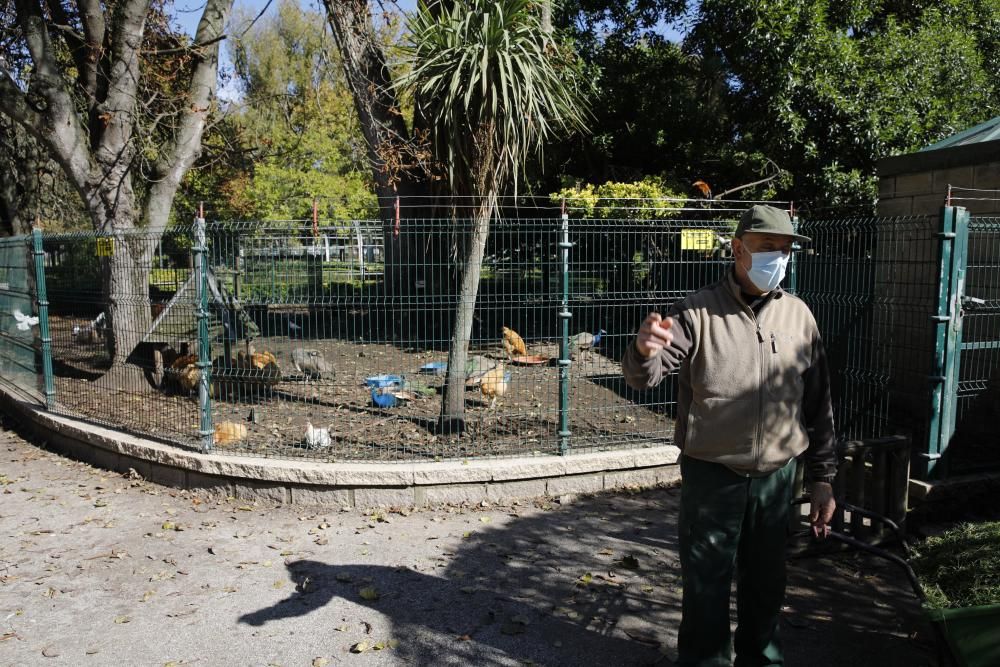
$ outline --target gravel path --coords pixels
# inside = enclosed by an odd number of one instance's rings
[[[366,514],[334,508],[276,507],[161,487],[137,478],[114,474],[57,456],[7,430],[0,430],[0,665],[469,665],[670,665],[679,615],[679,573],[674,532],[678,494],[674,488],[580,498],[564,504],[540,500],[513,505],[411,510]],[[901,574],[888,565],[858,555],[793,561],[783,630],[790,665],[928,665],[936,663],[912,596]]]

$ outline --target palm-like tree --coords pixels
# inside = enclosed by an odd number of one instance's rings
[[[411,69],[400,83],[412,91],[420,113],[430,130],[430,137],[437,159],[445,165],[453,194],[466,196],[472,204],[471,238],[464,245],[465,251],[459,301],[450,345],[447,382],[441,413],[442,428],[459,432],[464,426],[464,374],[485,245],[501,189],[517,181],[524,164],[541,151],[546,141],[559,132],[583,129],[586,112],[578,78],[557,44],[541,24],[541,4],[535,0],[471,0],[464,2],[421,4],[410,22],[410,39],[405,48]]]

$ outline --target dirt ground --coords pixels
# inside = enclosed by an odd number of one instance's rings
[[[550,454],[559,451],[559,388],[558,347],[554,341],[532,341],[528,353],[550,360],[539,365],[511,364],[498,345],[471,351],[505,367],[511,375],[507,392],[495,405],[475,387],[466,388],[467,431],[461,438],[437,433],[444,377],[420,370],[429,363],[448,361],[446,352],[335,338],[298,341],[284,335],[254,340],[254,350],[271,352],[277,359],[283,380],[269,388],[246,388],[213,398],[213,423],[231,422],[247,427],[247,438],[222,450],[272,457],[359,460],[423,459]],[[196,397],[183,392],[155,388],[140,363],[111,369],[101,342],[77,343],[70,333],[73,326],[86,320],[52,317],[57,402],[61,411],[119,428],[189,446],[197,446],[199,415]],[[600,449],[655,438],[662,441],[672,434],[672,421],[664,417],[665,400],[662,395],[635,392],[624,385],[619,362],[598,350],[583,352],[570,368],[568,421],[576,450]],[[375,407],[364,378],[384,374],[403,375],[418,391],[408,392],[415,397],[394,408]],[[297,347],[317,349],[335,369],[333,376],[315,380],[303,377],[292,367],[292,351]],[[307,423],[330,430],[332,446],[319,450],[305,447]],[[221,355],[222,345],[214,345],[213,356]]]
[[[518,504],[377,512],[264,505],[166,488],[62,458],[22,439],[5,425],[0,440],[0,666],[127,665],[176,667],[183,665],[321,666],[326,665],[483,665],[492,666],[669,665],[674,655],[680,591],[675,532],[678,494],[675,487],[583,497],[561,504],[542,499]],[[919,667],[937,663],[912,592],[898,569],[865,555],[790,560],[788,593],[781,626],[788,664],[815,667],[863,665]]]

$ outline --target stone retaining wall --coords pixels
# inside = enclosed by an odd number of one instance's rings
[[[105,469],[124,473],[133,469],[146,480],[178,488],[207,490],[247,500],[366,509],[380,507],[403,507],[505,501],[542,496],[559,496],[621,488],[675,483],[679,481],[678,448],[667,445],[638,449],[573,455],[424,463],[337,463],[258,458],[193,452],[50,413],[1,391],[5,410],[24,423],[28,430],[53,450]]]

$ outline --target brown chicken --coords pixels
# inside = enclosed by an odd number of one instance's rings
[[[274,354],[268,351],[258,352],[251,350],[249,354],[242,351],[238,353],[238,366],[242,368],[254,368],[258,370],[263,370],[272,364],[276,367],[278,366],[277,360]]]
[[[189,393],[193,392],[197,387],[201,377],[201,373],[197,366],[198,358],[196,354],[181,354],[172,361],[166,374],[183,391]]]
[[[526,355],[527,352],[524,340],[513,330],[505,326],[502,329],[502,336],[501,343],[509,358],[511,358],[515,355]]]
[[[246,438],[248,434],[247,426],[232,422],[226,421],[215,425],[214,434],[214,444],[220,446],[228,446],[236,443]]]
[[[480,390],[483,396],[491,399],[490,409],[493,409],[498,398],[502,398],[506,394],[509,384],[509,375],[505,373],[505,368],[503,364],[498,364],[496,367],[486,372],[482,377],[480,385]]]

